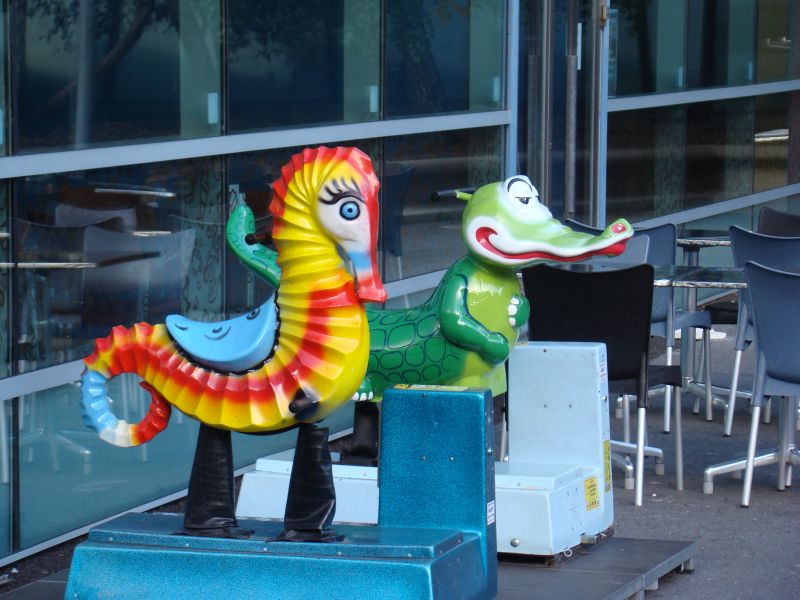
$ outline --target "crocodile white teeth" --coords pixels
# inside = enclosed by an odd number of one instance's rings
[[[512,297],[510,301],[511,304],[515,305],[519,305],[521,302],[521,300],[517,297]]]
[[[510,304],[508,307],[508,313],[511,317],[512,316],[516,315],[518,311],[518,306],[515,304]]]
[[[368,399],[371,400],[374,398],[374,394],[371,390],[368,395]]]
[[[516,327],[516,319],[512,317],[509,317],[508,322],[509,320],[509,324],[513,327]]]

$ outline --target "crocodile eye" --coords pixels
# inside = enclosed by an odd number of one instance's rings
[[[524,205],[528,205],[531,199],[537,195],[534,189],[528,181],[519,177],[515,177],[509,182],[507,187],[509,196],[514,198]]]
[[[342,203],[339,210],[341,216],[346,220],[351,221],[357,219],[360,214],[360,209],[357,203],[353,200]]]
[[[246,317],[247,320],[252,320],[256,318],[260,312],[260,308],[257,308],[250,312]]]

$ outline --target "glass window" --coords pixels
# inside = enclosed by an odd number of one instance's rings
[[[220,128],[219,2],[213,0],[156,0],[147,4],[131,0],[99,0],[83,2],[24,2],[20,0],[12,4],[11,20],[16,24],[12,38],[11,83],[15,101],[14,137],[16,150],[23,152],[62,148],[79,148],[131,140],[195,137],[219,134]]]
[[[797,3],[790,0],[759,0],[758,5],[757,57],[757,77],[759,82],[765,82],[785,79],[797,76],[797,69],[800,58],[792,41],[791,25],[796,22],[797,12],[800,8]]]
[[[800,118],[800,114],[793,115],[800,107],[792,105],[792,99],[800,100],[800,92],[790,94],[779,94],[756,97],[755,102],[754,169],[754,191],[758,192],[786,185],[789,181],[789,137],[790,117],[794,116],[795,121]],[[793,148],[794,158],[798,160],[797,148]],[[793,181],[798,180],[795,174]]]
[[[685,82],[684,57],[684,45],[686,21],[686,4],[684,0],[655,0],[648,2],[612,2],[609,47],[610,62],[609,69],[609,97],[639,94],[672,92],[683,89]]]
[[[300,3],[289,0],[226,0],[226,37],[228,113],[228,132],[306,124],[367,121],[379,118],[380,3],[364,0],[310,0]]]
[[[11,228],[14,253],[20,267],[15,269],[14,338],[21,341],[13,346],[12,364],[21,372],[87,355],[96,337],[105,336],[117,323],[129,326],[138,321],[162,322],[169,313],[181,312],[195,319],[218,318],[224,310],[223,273],[225,195],[221,191],[221,158],[211,158],[25,178],[15,182],[15,216]]]
[[[390,281],[447,268],[465,253],[460,231],[463,203],[458,200],[431,201],[431,194],[436,191],[461,187],[476,187],[499,180],[501,176],[502,147],[500,130],[496,128],[482,128],[387,138],[383,143],[383,166],[382,181],[383,191],[381,245],[383,260],[383,280]]]
[[[7,140],[6,125],[7,121],[6,98],[6,76],[0,76],[0,156],[7,154]],[[0,18],[2,18],[2,23],[0,23],[0,64],[6,65],[7,56],[6,25],[8,21],[6,17],[7,11],[5,2],[0,7]]]
[[[683,207],[684,181],[685,109],[681,107],[669,107],[660,109],[614,112],[609,114],[608,130],[607,203],[607,221],[622,217],[635,221],[658,215],[680,211]]]
[[[502,107],[503,27],[503,3],[478,0],[456,0],[445,3],[434,0],[390,0],[386,3],[385,114],[387,118],[461,111],[477,111],[498,109]]]
[[[754,101],[751,97],[734,100],[693,104],[687,107],[686,160],[686,194],[684,208],[700,207],[706,204],[752,193],[753,189]]]
[[[13,544],[13,522],[12,509],[14,504],[12,486],[16,483],[13,479],[12,460],[12,428],[13,400],[0,401],[0,556],[8,555],[12,550]]]
[[[800,180],[800,169],[794,165],[800,158],[798,143],[790,133],[797,129],[791,125],[800,119],[800,92],[641,110],[609,113],[607,204],[609,218],[624,217],[637,220],[680,211],[780,187]]]
[[[733,85],[742,85],[753,83],[755,79],[756,0],[688,0],[687,40],[687,87],[694,88]]]

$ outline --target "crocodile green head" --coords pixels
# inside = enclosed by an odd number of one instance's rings
[[[612,223],[598,236],[574,231],[556,220],[545,206],[539,202],[538,192],[525,175],[515,175],[502,182],[496,182],[483,186],[470,195],[460,191],[456,195],[467,202],[462,219],[462,237],[471,255],[483,262],[516,269],[544,260],[563,262],[578,261],[597,255],[615,256],[623,252],[627,241],[633,234],[633,228],[626,220],[621,219]]]

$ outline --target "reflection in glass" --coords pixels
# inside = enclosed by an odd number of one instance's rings
[[[683,208],[684,180],[685,107],[667,107],[656,109],[609,113],[608,130],[607,203],[607,222],[622,217],[635,221],[658,215],[679,211]]]
[[[800,169],[794,166],[800,155],[793,125],[800,117],[800,101],[792,93],[770,95],[655,109],[614,112],[609,115],[607,202],[609,218],[625,217],[637,220],[680,211],[780,187],[800,180]]]
[[[691,208],[752,193],[754,173],[753,154],[755,123],[754,100],[750,98],[694,104],[687,107],[686,169],[686,196],[684,208]]]
[[[648,2],[614,2],[611,15],[609,49],[611,62],[609,66],[609,97],[658,92],[663,93],[683,89],[685,82],[684,59],[684,45],[686,21],[686,4],[684,0],[655,0]]]
[[[386,28],[385,117],[395,117],[463,111],[499,110],[502,102],[503,30],[503,3],[477,0],[456,0],[445,3],[434,0],[395,0],[386,3]]]
[[[687,35],[687,87],[692,88],[732,85],[742,85],[753,83],[755,78],[755,49],[756,0],[689,0],[688,6]]]
[[[789,141],[790,137],[789,120],[789,94],[777,94],[766,96],[759,96],[755,100],[754,168],[754,191],[757,192],[786,185],[788,180]]]
[[[130,326],[139,321],[162,322],[169,313],[181,312],[196,319],[219,318],[223,309],[222,279],[223,227],[225,200],[221,188],[221,159],[210,158],[29,178],[16,181],[16,215],[12,225],[13,249],[20,268],[15,269],[14,321],[15,325],[13,367],[22,372],[85,356],[92,349],[94,338],[107,335],[116,324]]]
[[[7,144],[6,140],[7,136],[6,129],[7,118],[6,97],[6,76],[0,77],[0,156],[7,154]],[[0,8],[0,17],[2,21],[0,24],[0,64],[6,65],[7,55],[7,33],[6,29],[8,21],[6,17],[7,13],[7,3],[4,2]]]
[[[784,79],[793,77],[792,72],[797,73],[800,59],[797,45],[793,44],[791,26],[795,21],[799,7],[797,2],[790,0],[759,0],[759,6],[757,40],[757,78],[759,83]]]
[[[229,132],[304,124],[376,120],[379,113],[380,4],[369,0],[310,0],[302,2],[263,0],[226,0],[227,81]]]
[[[0,268],[0,378],[6,377],[11,373],[10,364],[10,357],[12,342],[19,345],[20,339],[12,340],[11,331],[11,299],[13,275],[13,270],[6,268]],[[9,264],[11,259],[10,219],[9,182],[0,182],[0,263]]]
[[[11,18],[13,22],[11,80],[15,101],[14,135],[19,151],[98,145],[121,141],[214,135],[220,132],[219,3],[214,0],[155,0],[149,3],[130,0],[98,0],[82,2],[29,2],[13,0]]]
[[[431,194],[438,190],[480,186],[500,179],[502,154],[500,131],[494,127],[388,138],[383,141],[384,174],[382,184],[405,194],[384,192],[382,211],[383,218],[381,235],[383,255],[383,280],[390,281],[446,268],[466,253],[459,233],[463,203],[457,200],[431,201]]]
[[[5,400],[0,403],[0,557],[9,554],[12,550],[12,518],[13,494],[12,490],[14,486],[12,464],[12,426],[13,400]]]
[[[78,405],[80,390],[71,384],[20,398],[20,536],[22,549],[98,520],[179,491],[186,488],[193,458],[198,426],[196,421],[174,410],[167,429],[147,444],[133,448],[120,448],[109,445],[83,425]],[[251,464],[259,457],[284,450],[294,445],[296,434],[291,432],[267,436],[233,435],[235,469]],[[135,376],[125,375],[109,381],[108,393],[115,401],[115,410],[130,422],[140,420],[149,406],[149,396],[138,387]],[[345,409],[335,412],[326,422],[333,433],[352,424],[352,415]],[[58,494],[58,510],[54,510],[54,489]],[[5,500],[0,496],[0,512]]]

